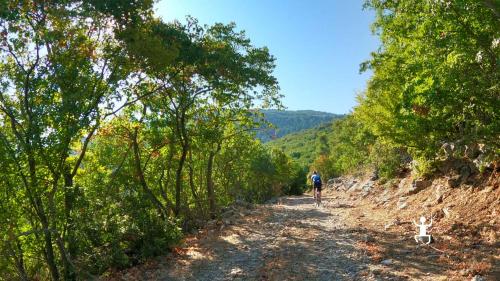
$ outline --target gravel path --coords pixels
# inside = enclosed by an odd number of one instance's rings
[[[185,242],[186,247],[180,250],[178,255],[168,258],[154,270],[146,270],[142,278],[150,280],[301,280],[344,280],[367,279],[361,277],[360,273],[367,268],[368,259],[362,250],[357,249],[355,245],[358,240],[353,237],[352,232],[345,229],[346,225],[342,223],[342,210],[346,205],[332,206],[328,199],[324,199],[324,206],[318,208],[313,205],[313,199],[307,196],[281,198],[280,203],[260,206],[243,214],[239,213],[231,226],[207,230]]]

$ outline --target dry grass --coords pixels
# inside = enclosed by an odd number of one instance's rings
[[[467,270],[469,274],[470,275],[474,276],[475,275],[483,275],[487,273],[491,270],[492,266],[491,262],[483,261],[473,261],[469,262],[462,262],[457,265],[457,268],[461,270]]]
[[[378,263],[384,258],[385,254],[385,250],[381,247],[380,246],[370,242],[360,241],[358,241],[356,245],[357,248],[363,251],[364,254],[370,256],[373,262]]]

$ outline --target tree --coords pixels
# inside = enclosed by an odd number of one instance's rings
[[[255,48],[242,32],[237,32],[234,25],[201,26],[192,18],[185,24],[167,24],[153,17],[149,0],[121,1],[0,1],[0,225],[0,250],[7,255],[0,262],[0,278],[28,280],[35,278],[65,280],[93,278],[111,267],[120,268],[161,253],[180,238],[180,226],[187,230],[191,221],[206,219],[192,210],[209,210],[211,218],[218,215],[218,206],[232,203],[240,193],[237,187],[247,190],[253,189],[261,199],[272,192],[266,185],[251,186],[249,180],[263,171],[247,169],[255,160],[254,151],[272,163],[272,159],[249,132],[257,126],[254,107],[280,106],[277,81],[272,75],[274,60],[266,48]],[[272,173],[266,172],[266,182],[272,182]]]
[[[10,200],[18,204],[15,222],[1,221],[9,226],[6,245],[11,250],[9,256],[14,263],[21,279],[27,279],[27,273],[40,266],[31,257],[23,256],[24,249],[28,249],[43,257],[53,280],[59,280],[62,274],[58,266],[62,264],[64,279],[76,279],[76,269],[72,259],[76,256],[75,247],[73,204],[79,192],[73,181],[87,150],[88,145],[104,116],[102,108],[112,108],[121,95],[124,81],[127,77],[127,69],[121,64],[124,54],[114,36],[133,20],[137,22],[151,7],[151,1],[135,1],[137,6],[120,6],[118,1],[109,1],[109,6],[100,5],[98,1],[57,1],[53,2],[39,1],[0,1],[0,103],[0,142],[5,154],[2,163],[7,166],[3,188],[11,195]],[[129,16],[125,18],[113,17],[119,14]],[[110,15],[108,8],[118,13]]]
[[[497,132],[499,131],[498,110],[500,103],[499,83],[500,79],[500,65],[498,61],[500,50],[499,42],[500,34],[498,8],[492,1],[382,1],[367,1],[367,6],[373,8],[377,13],[374,29],[380,37],[382,46],[362,68],[368,67],[374,70],[374,74],[355,114],[364,121],[373,133],[392,145],[408,147],[413,154],[432,159],[443,142],[455,142],[463,145],[482,143],[494,148],[498,146]]]
[[[179,216],[181,209],[181,198],[184,169],[192,141],[197,137],[206,138],[208,157],[206,172],[206,185],[209,198],[211,217],[215,216],[216,208],[212,175],[214,158],[221,149],[224,141],[231,138],[225,134],[227,128],[237,122],[239,128],[234,133],[254,127],[253,106],[256,101],[262,101],[264,106],[280,105],[277,82],[271,73],[274,68],[274,59],[265,48],[255,48],[245,36],[243,32],[236,32],[234,24],[227,25],[217,24],[211,27],[202,27],[191,17],[185,26],[178,23],[169,26],[164,26],[164,30],[175,30],[166,34],[177,33],[179,41],[186,53],[170,66],[164,69],[148,72],[151,79],[164,86],[161,94],[147,100],[145,104],[152,112],[145,118],[155,122],[163,122],[172,129],[174,141],[181,150],[175,170],[175,204],[174,213]]]

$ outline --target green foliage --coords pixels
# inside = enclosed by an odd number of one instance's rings
[[[273,149],[277,149],[282,150],[285,154],[289,156],[302,167],[309,167],[319,155],[324,147],[324,138],[334,133],[333,132],[331,123],[326,123],[319,126],[305,130],[289,134],[283,137],[267,142],[265,145]]]
[[[375,142],[373,135],[366,130],[362,123],[357,120],[351,115],[350,115],[345,118],[333,124],[333,128],[334,134],[331,135],[331,145],[329,157],[333,163],[333,168],[336,174],[342,174],[347,173],[359,168],[361,166],[367,165],[370,152],[370,146]]]
[[[269,151],[258,142],[249,139],[250,145],[255,147],[250,151],[251,155],[244,157],[239,161],[238,165],[247,171],[233,183],[236,189],[231,191],[236,199],[241,199],[252,202],[261,203],[273,197],[285,194],[302,194],[302,179],[304,179],[300,173],[300,169],[293,163],[289,157],[277,150]],[[239,153],[245,151],[239,150]]]
[[[400,149],[390,146],[391,145],[381,143],[378,139],[370,148],[368,160],[369,162],[374,168],[382,179],[389,179],[394,177],[400,169],[403,163],[403,158],[406,153]]]
[[[431,175],[435,170],[436,166],[436,162],[425,157],[419,156],[421,157],[416,157],[414,158],[411,166],[413,175],[414,174],[418,177],[425,177]]]
[[[500,95],[500,49],[499,42],[500,34],[498,8],[492,1],[367,1],[367,5],[377,11],[377,18],[374,24],[374,29],[380,36],[382,47],[364,66],[372,69],[375,73],[368,86],[366,93],[360,100],[360,105],[354,112],[376,136],[393,145],[410,148],[414,157],[424,157],[431,161],[443,142],[460,142],[466,144],[481,143],[494,147],[498,147]]]
[[[290,180],[288,187],[285,187],[284,193],[290,195],[301,195],[306,191],[308,187],[307,182],[307,176],[308,172],[307,169],[297,164],[293,164],[293,174],[290,175],[291,182]]]
[[[347,173],[363,167],[377,170],[382,178],[392,178],[401,167],[412,160],[413,170],[419,177],[434,172],[439,149],[446,143],[459,147],[483,145],[483,159],[498,159],[499,138],[500,124],[499,112],[500,106],[500,9],[497,1],[426,1],[408,0],[400,1],[368,0],[364,6],[375,10],[377,16],[372,28],[381,40],[381,47],[372,54],[372,58],[361,65],[361,71],[371,69],[373,74],[352,115],[334,124],[329,152],[320,153],[314,164],[327,175]],[[457,158],[466,157],[465,150],[457,149],[453,156]]]
[[[309,110],[303,110],[293,111],[287,110],[283,111],[273,110],[262,110],[263,117],[268,123],[269,121],[271,127],[264,126],[257,132],[257,136],[262,142],[266,142],[281,138],[292,133],[298,132],[320,126],[327,123],[331,123],[332,121],[343,117],[343,115],[329,113]]]
[[[6,279],[30,279],[36,275],[43,279],[62,279],[74,280],[80,272],[72,258],[79,256],[81,247],[85,241],[75,222],[78,211],[76,207],[85,200],[81,187],[74,180],[86,150],[87,141],[81,142],[82,139],[90,139],[106,113],[101,109],[112,108],[120,87],[127,78],[126,69],[119,63],[125,56],[113,36],[114,26],[108,26],[110,18],[94,10],[80,1],[47,2],[27,1],[10,1],[0,15],[0,145],[4,148],[2,177],[6,178],[1,187],[9,196],[13,221],[5,217],[0,223],[10,227],[1,231],[2,238],[0,247],[7,247],[9,268]],[[127,13],[136,13],[132,7]]]
[[[273,149],[272,153],[274,165],[276,166],[276,171],[274,175],[274,180],[278,181],[277,185],[279,185],[281,189],[277,194],[301,195],[305,189],[306,185],[306,170],[299,165],[283,152],[277,149]]]
[[[310,168],[311,173],[312,175],[312,171],[318,171],[323,179],[325,180],[339,176],[339,174],[335,169],[335,162],[330,158],[326,155],[321,155],[317,157],[313,163]]]
[[[405,152],[386,143],[382,143],[380,138],[376,138],[365,126],[361,121],[357,119],[352,115],[348,115],[343,119],[334,122],[328,139],[321,142],[327,141],[326,148],[320,149],[324,151],[315,160],[312,164],[310,170],[317,170],[326,179],[337,177],[343,174],[350,173],[365,169],[376,170],[382,178],[391,178],[397,173],[401,166],[403,157]]]
[[[255,115],[254,104],[281,108],[276,78],[272,75],[275,60],[266,47],[254,47],[243,32],[236,31],[235,24],[201,26],[192,18],[186,25],[162,22],[152,17],[152,1],[119,1],[0,1],[0,226],[0,249],[4,254],[0,260],[0,280],[66,280],[91,279],[111,268],[123,268],[165,252],[181,238],[183,232],[218,215],[220,208],[243,198],[253,201],[262,201],[292,189],[295,169],[287,156],[269,152],[250,133],[260,126]]]

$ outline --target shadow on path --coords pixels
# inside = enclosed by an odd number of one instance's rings
[[[345,217],[334,208],[352,208],[340,204],[334,207],[318,208],[313,207],[314,199],[306,196],[282,197],[280,204],[261,206],[251,218],[201,240],[192,245],[186,245],[189,249],[184,255],[167,259],[160,270],[142,277],[157,280],[207,280],[211,281],[222,280],[426,280],[430,280],[428,276],[439,276],[448,269],[439,263],[440,255],[425,249],[417,249],[411,238],[360,227],[346,227],[343,221]],[[380,265],[380,260],[373,255],[379,254],[382,259],[392,258],[392,263],[386,266]]]

